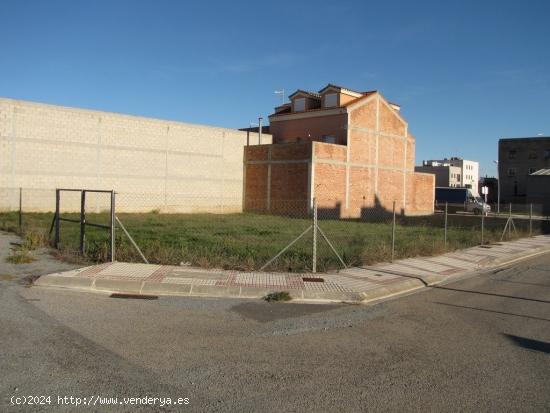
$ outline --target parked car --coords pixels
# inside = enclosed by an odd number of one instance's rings
[[[448,212],[452,213],[460,211],[467,212],[472,212],[475,214],[480,214],[483,212],[486,214],[491,211],[491,207],[484,202],[483,198],[474,196],[469,188],[459,188],[437,187],[435,189],[435,203],[436,209],[444,209],[447,202]]]

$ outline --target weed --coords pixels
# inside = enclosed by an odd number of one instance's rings
[[[32,229],[26,231],[24,235],[24,241],[23,246],[28,250],[34,250],[41,247],[47,246],[47,239],[46,234],[42,231],[36,229]]]
[[[276,292],[270,293],[263,297],[264,300],[268,302],[279,302],[290,301],[292,298],[288,292],[281,291],[283,292]]]
[[[6,259],[7,262],[14,264],[23,264],[30,263],[36,260],[33,256],[29,254],[28,250],[24,249],[25,248],[21,248],[19,249],[13,250],[11,255],[9,255]]]

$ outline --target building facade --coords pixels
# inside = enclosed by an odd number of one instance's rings
[[[243,149],[249,141],[258,142],[258,136],[250,132],[112,113],[58,106],[8,99],[0,99],[0,209],[13,209],[18,207],[19,187],[23,188],[24,206],[25,210],[50,211],[55,207],[55,188],[77,188],[117,190],[117,211],[132,212],[158,210],[162,212],[241,212],[243,204]],[[79,200],[68,197],[62,204],[70,209],[80,209]],[[261,143],[271,143],[271,136],[263,133]],[[94,208],[101,210],[107,206],[97,201]]]
[[[528,184],[529,176],[538,170],[550,168],[550,137],[544,137],[519,138],[505,138],[499,140],[499,159],[498,163],[501,198],[501,202],[525,202],[528,191]],[[542,178],[534,178],[538,180]]]
[[[377,91],[357,92],[330,84],[316,93],[299,90],[290,96],[290,103],[277,107],[269,118],[273,144],[245,147],[245,209],[283,213],[294,211],[307,212],[315,198],[319,208],[342,217],[359,217],[374,211],[391,211],[395,202],[398,212],[409,215],[432,214],[434,205],[434,175],[414,172],[415,150],[415,138],[410,134],[406,120],[401,116],[399,106],[389,102]]]
[[[481,177],[479,182],[478,189],[480,196],[485,197],[482,193],[482,187],[485,186],[488,188],[487,201],[488,203],[493,204],[498,202],[498,179],[494,177],[489,177]]]
[[[529,175],[527,181],[526,202],[535,204],[537,205],[536,209],[540,210],[545,216],[550,216],[550,168],[546,169],[541,169]]]
[[[461,168],[457,166],[453,166],[448,163],[443,163],[432,161],[429,164],[428,161],[424,161],[422,166],[416,166],[414,171],[422,173],[430,173],[435,175],[435,187],[461,187],[461,180],[462,172]]]
[[[458,181],[457,185],[458,187],[469,188],[475,196],[479,195],[478,191],[479,175],[479,163],[475,161],[466,160],[459,157],[450,157],[452,158],[439,160],[431,160],[423,161],[423,165],[448,165],[455,168],[459,168],[459,173],[454,169],[456,176],[455,181]]]

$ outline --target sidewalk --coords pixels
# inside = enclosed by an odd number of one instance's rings
[[[382,263],[367,267],[357,267],[326,274],[243,272],[160,265],[124,263],[109,263],[42,276],[34,284],[41,287],[66,288],[89,291],[151,295],[196,296],[246,298],[260,298],[271,292],[286,291],[296,300],[307,301],[339,301],[363,303],[384,298],[460,278],[479,271],[498,267],[520,259],[550,251],[550,235],[541,235],[535,237],[466,249],[437,256],[405,259],[389,263]]]

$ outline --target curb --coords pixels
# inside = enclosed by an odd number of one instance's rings
[[[267,294],[279,291],[275,289],[238,286],[222,286],[199,284],[166,283],[138,280],[119,280],[103,278],[93,278],[53,274],[42,276],[33,284],[40,287],[69,289],[83,291],[105,293],[123,293],[139,295],[177,296],[198,297],[216,297],[261,299]],[[390,284],[380,285],[369,290],[360,292],[328,291],[314,291],[302,289],[286,289],[294,300],[305,302],[343,302],[361,304],[376,302],[435,286],[445,284],[509,266],[514,263],[550,252],[550,246],[540,246],[502,258],[493,258],[488,265],[454,275],[438,275],[431,273],[420,276],[403,276],[400,280]]]

